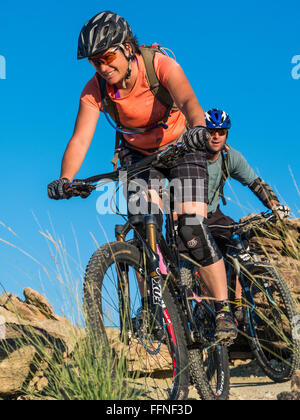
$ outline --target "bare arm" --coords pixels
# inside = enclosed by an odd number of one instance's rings
[[[172,71],[168,79],[166,88],[167,88],[175,102],[177,106],[182,112],[185,116],[190,127],[192,128],[196,126],[206,126],[204,112],[198,101],[196,96],[191,86],[182,69],[178,66],[177,68]]]
[[[83,162],[92,140],[96,127],[99,116],[99,111],[88,106],[81,101],[80,104],[73,134],[69,142],[63,157],[61,168],[61,173],[60,177],[69,179],[71,181],[79,170]]]

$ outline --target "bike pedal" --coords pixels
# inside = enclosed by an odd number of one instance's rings
[[[237,338],[232,338],[228,337],[230,338],[218,339],[216,339],[215,345],[220,345],[225,347],[229,347],[234,344],[234,343],[236,339]]]

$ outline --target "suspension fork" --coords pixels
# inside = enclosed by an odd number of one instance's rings
[[[149,286],[150,298],[150,305],[152,313],[155,314],[157,320],[160,326],[164,326],[163,313],[165,306],[163,301],[162,292],[162,276],[159,267],[159,256],[157,253],[157,223],[156,219],[154,215],[149,215],[145,217],[146,235],[147,241],[152,252],[150,257],[150,259],[148,255],[148,260],[150,275],[150,282]]]
[[[146,284],[150,300],[150,309],[153,314],[155,314],[161,326],[163,325],[163,317],[162,312],[165,307],[162,297],[162,277],[159,268],[159,256],[157,253],[157,222],[154,215],[139,216],[139,223],[143,218],[142,222],[145,226],[146,230],[146,241],[143,241],[144,248],[146,255],[147,270],[142,275],[147,275]],[[118,287],[119,303],[122,315],[120,321],[121,325],[126,332],[131,321],[130,312],[130,297],[128,273],[128,267],[124,264],[120,264],[118,279]],[[132,228],[132,224],[129,220],[125,225],[117,225],[115,228],[115,234],[117,241],[124,242],[128,233]]]

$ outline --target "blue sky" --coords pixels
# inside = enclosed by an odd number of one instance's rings
[[[173,50],[192,85],[203,108],[219,107],[228,111],[233,123],[229,141],[232,146],[241,151],[260,176],[273,186],[283,200],[291,206],[295,216],[299,217],[299,197],[298,184],[300,180],[299,155],[299,117],[300,79],[292,78],[293,57],[300,54],[299,22],[300,18],[300,1],[256,0],[247,3],[234,0],[207,2],[192,1],[171,3],[152,1],[150,6],[134,0],[130,2],[118,1],[43,1],[10,2],[1,5],[0,20],[0,94],[1,183],[2,187],[0,214],[0,282],[5,289],[21,296],[23,286],[32,287],[45,294],[57,312],[68,305],[68,289],[60,284],[60,276],[72,291],[81,290],[82,270],[96,246],[106,240],[104,230],[109,239],[113,239],[113,225],[121,221],[118,217],[98,215],[96,211],[97,192],[86,200],[76,199],[57,202],[48,199],[46,189],[48,183],[59,176],[61,158],[73,130],[81,91],[93,73],[93,68],[85,61],[76,61],[77,40],[81,28],[87,20],[102,10],[111,10],[126,17],[141,44],[156,42]],[[82,178],[111,170],[110,162],[114,143],[114,133],[101,115],[92,145],[78,176]],[[236,219],[252,211],[262,211],[263,207],[248,189],[233,181],[224,191],[230,202],[224,211]],[[66,253],[62,265],[55,250],[40,232],[49,232],[61,241]],[[300,75],[300,70],[294,69],[294,75]]]

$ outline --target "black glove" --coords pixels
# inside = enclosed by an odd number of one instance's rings
[[[70,180],[66,178],[61,178],[52,182],[48,185],[48,195],[50,199],[56,199],[54,200],[64,199],[68,199],[71,197],[65,191],[64,187],[66,184],[66,186],[70,185]]]
[[[185,151],[189,153],[199,151],[205,151],[206,149],[206,145],[207,141],[211,138],[209,131],[205,128],[207,127],[200,126],[196,126],[196,127],[189,129],[184,133],[182,141],[182,146]]]

